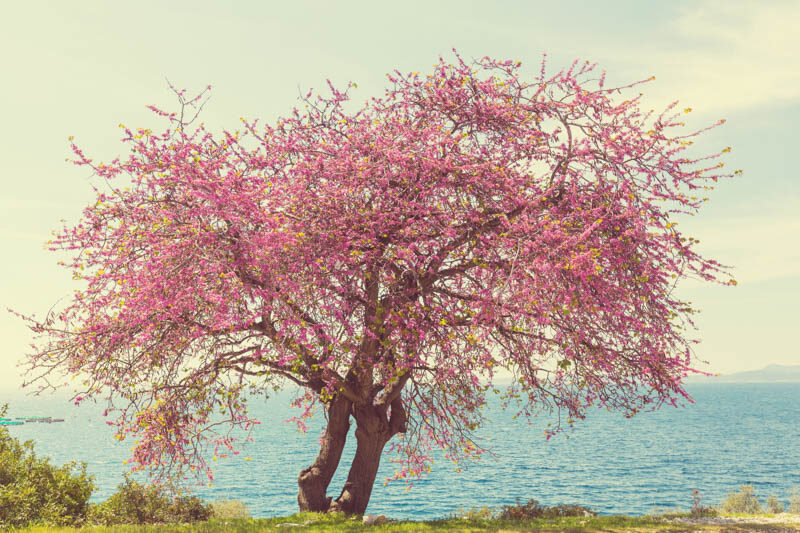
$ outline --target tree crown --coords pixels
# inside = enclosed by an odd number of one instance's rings
[[[691,306],[673,296],[676,281],[689,275],[717,282],[723,273],[718,262],[701,257],[674,224],[675,214],[696,212],[721,174],[720,153],[689,159],[683,153],[700,132],[672,133],[683,125],[675,103],[659,115],[640,111],[637,98],[619,101],[615,96],[639,84],[608,89],[593,65],[577,62],[562,72],[524,81],[519,63],[485,58],[469,64],[458,57],[452,65],[441,59],[429,75],[393,73],[388,90],[353,113],[344,111],[349,92],[331,88],[330,97],[305,95],[305,109],[265,127],[243,119],[243,131],[214,136],[187,114],[204,102],[179,91],[180,113],[151,109],[171,122],[165,133],[123,128],[131,151],[126,159],[98,165],[73,144],[77,164],[91,167],[103,183],[78,224],[63,229],[49,246],[75,253],[67,265],[84,284],[67,306],[41,321],[29,318],[32,329],[43,335],[28,363],[44,385],[56,369],[85,376],[77,399],[106,394],[112,406],[119,400],[118,438],[138,434],[132,461],[166,476],[209,470],[202,451],[205,442],[214,443],[215,457],[234,449],[232,435],[219,426],[250,428],[245,397],[293,382],[308,391],[299,402],[308,409],[337,395],[385,410],[401,401],[409,414],[405,438],[394,445],[404,465],[398,476],[427,472],[432,447],[443,448],[452,459],[482,451],[470,435],[482,423],[481,408],[499,370],[514,379],[506,394],[526,416],[544,408],[565,413],[570,423],[594,404],[631,413],[686,397],[680,381],[691,370]]]

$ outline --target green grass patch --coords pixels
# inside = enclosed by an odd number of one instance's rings
[[[475,519],[453,518],[425,521],[391,521],[385,524],[370,526],[363,525],[360,517],[353,519],[340,514],[299,513],[291,516],[265,519],[215,519],[191,524],[168,524],[89,526],[81,528],[55,527],[51,528],[32,527],[16,531],[27,533],[157,533],[177,532],[198,533],[231,532],[241,533],[302,531],[307,532],[369,531],[404,532],[451,532],[455,531],[480,532],[486,531],[501,532],[535,531],[566,532],[637,532],[646,533],[678,531],[710,531],[707,526],[669,523],[658,517],[601,516],[589,517],[565,517],[516,521],[500,519]],[[737,528],[727,527],[726,531],[745,531]]]

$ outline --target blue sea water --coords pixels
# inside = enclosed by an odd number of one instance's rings
[[[777,384],[697,384],[687,387],[697,402],[678,409],[667,407],[627,419],[617,413],[594,410],[572,430],[545,441],[543,430],[550,419],[546,416],[534,419],[532,424],[512,419],[512,413],[491,407],[482,440],[496,454],[463,466],[459,474],[447,460],[434,463],[432,472],[408,490],[402,481],[384,486],[382,481],[394,472],[394,465],[384,459],[368,511],[393,518],[422,519],[446,517],[460,508],[497,507],[534,498],[543,504],[579,503],[603,514],[644,514],[652,511],[691,507],[691,490],[699,489],[704,505],[717,504],[741,484],[752,484],[760,496],[776,495],[785,502],[793,486],[800,486],[800,383]],[[317,452],[321,415],[306,435],[298,433],[293,424],[282,422],[296,413],[288,405],[288,394],[251,404],[251,413],[262,421],[239,457],[218,463],[213,486],[201,488],[196,493],[207,500],[241,499],[256,518],[296,513],[296,481],[299,470],[311,464]],[[66,423],[34,424],[7,427],[11,434],[23,440],[34,439],[37,454],[50,456],[56,465],[73,460],[86,462],[98,488],[93,497],[94,502],[107,498],[121,481],[130,444],[116,442],[95,405],[73,406],[63,399],[21,396],[0,398],[0,403],[9,402],[11,417],[41,415],[66,418]],[[328,494],[337,497],[355,450],[352,432],[338,472]]]

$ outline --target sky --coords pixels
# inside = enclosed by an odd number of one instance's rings
[[[800,350],[795,338],[800,287],[800,182],[790,161],[797,147],[800,112],[800,40],[796,32],[800,1],[712,1],[507,2],[458,1],[351,2],[173,1],[106,2],[83,0],[79,2],[16,2],[5,5],[0,23],[0,49],[3,55],[0,89],[0,307],[43,317],[54,304],[63,304],[78,285],[43,246],[62,219],[77,222],[83,207],[93,199],[91,172],[67,162],[70,135],[95,162],[126,155],[118,124],[162,130],[164,123],[144,107],[150,104],[174,110],[176,103],[167,82],[194,93],[211,84],[213,92],[202,117],[211,130],[237,129],[240,117],[270,122],[291,112],[301,91],[326,89],[326,78],[342,88],[349,80],[359,84],[350,94],[357,104],[382,94],[391,70],[428,72],[440,56],[451,60],[453,47],[466,59],[486,56],[523,61],[523,72],[533,78],[545,52],[551,73],[580,58],[607,70],[607,84],[623,84],[656,76],[656,80],[642,87],[644,107],[662,108],[674,100],[694,111],[685,119],[689,127],[701,128],[724,118],[726,124],[703,135],[695,144],[696,155],[732,146],[726,168],[744,170],[743,175],[720,184],[698,216],[679,219],[681,231],[700,240],[700,252],[732,267],[737,288],[688,281],[679,286],[680,295],[702,311],[697,320],[699,369],[727,374],[775,364],[800,364]],[[17,363],[24,358],[33,337],[19,318],[0,312],[0,390],[16,390],[22,381]]]

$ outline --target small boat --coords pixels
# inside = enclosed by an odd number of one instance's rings
[[[20,425],[26,423],[44,423],[63,422],[66,420],[62,418],[54,418],[50,416],[27,416],[23,417],[17,417],[13,419],[9,418],[0,418],[0,425]]]

